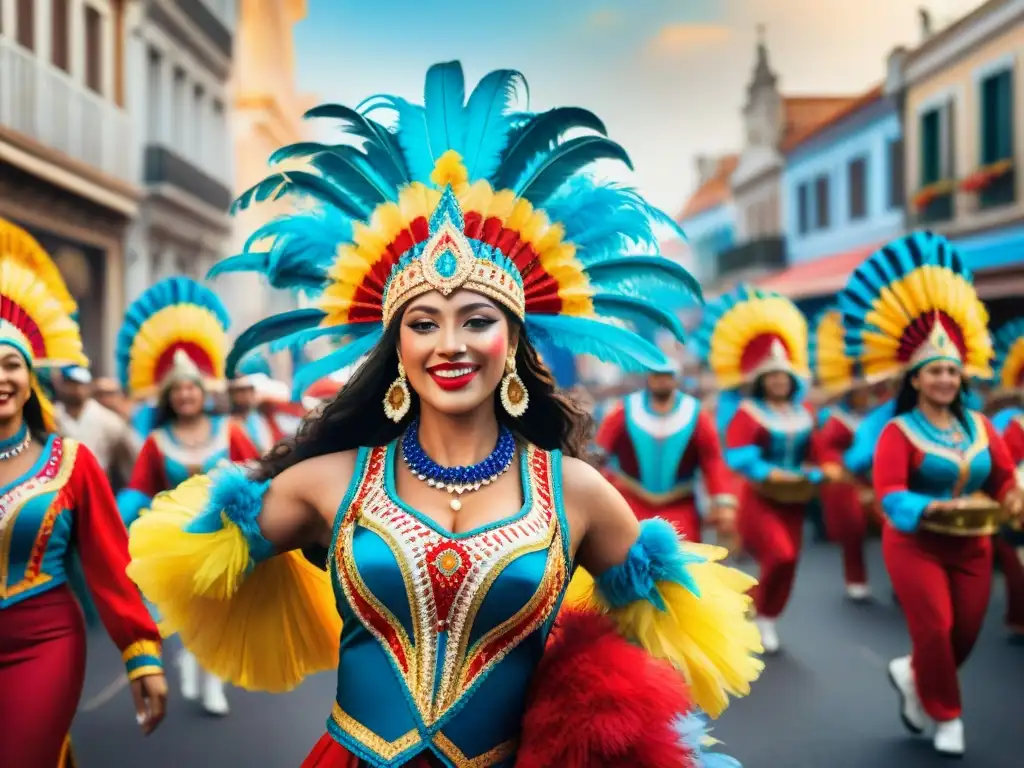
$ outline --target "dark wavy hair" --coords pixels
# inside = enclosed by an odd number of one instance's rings
[[[900,415],[909,412],[917,406],[919,398],[919,392],[913,388],[912,380],[919,374],[919,369],[905,373],[900,383],[895,405],[895,415]],[[970,391],[970,386],[966,376],[962,376],[959,395],[955,398],[949,407],[955,418],[970,432],[971,427],[966,414],[964,404]]]
[[[46,426],[41,403],[37,394],[34,390],[30,390],[30,395],[23,408],[22,415],[23,420],[28,430],[36,440],[40,440],[48,435],[49,431]]]
[[[340,451],[385,445],[400,436],[419,413],[419,398],[413,391],[410,410],[401,422],[396,424],[386,417],[382,406],[386,392],[398,374],[397,345],[402,315],[400,311],[371,353],[336,397],[304,420],[295,437],[280,442],[260,460],[254,476],[261,480],[270,479],[303,460]],[[561,450],[567,456],[584,458],[591,429],[591,417],[574,400],[558,392],[554,381],[517,318],[506,312],[511,327],[519,327],[519,342],[516,354],[517,372],[529,393],[529,407],[521,418],[512,418],[500,404],[498,390],[494,394],[495,413],[500,421],[522,440],[547,450]]]

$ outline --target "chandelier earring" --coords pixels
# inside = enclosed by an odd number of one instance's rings
[[[500,385],[500,400],[503,407],[508,414],[514,418],[520,418],[526,412],[529,402],[529,395],[524,383],[516,372],[515,352],[506,359],[505,374]]]
[[[392,421],[397,424],[408,414],[411,404],[411,394],[407,383],[406,374],[403,364],[399,360],[398,367],[398,376],[388,389],[383,402],[385,415]]]

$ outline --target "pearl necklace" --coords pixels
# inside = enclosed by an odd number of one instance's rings
[[[12,459],[16,457],[25,451],[31,443],[31,434],[28,430],[26,425],[23,423],[17,433],[9,439],[0,442],[0,461],[4,461]]]
[[[417,479],[424,481],[430,486],[443,489],[452,495],[449,504],[452,511],[459,511],[462,506],[460,496],[464,493],[477,490],[493,482],[508,470],[513,461],[515,452],[515,439],[506,427],[501,426],[497,445],[488,457],[473,466],[445,467],[437,463],[426,454],[418,439],[418,421],[412,424],[402,438],[401,449],[403,458]]]

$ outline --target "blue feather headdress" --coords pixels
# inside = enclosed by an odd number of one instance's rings
[[[1010,391],[1020,391],[1024,385],[1024,318],[1019,318],[1002,325],[993,335],[993,343],[995,355],[994,372],[994,383],[1000,389]]]
[[[636,325],[662,326],[681,339],[683,330],[675,314],[650,300],[654,289],[676,298],[679,305],[700,298],[700,287],[684,268],[659,253],[656,227],[667,227],[682,235],[675,223],[628,187],[596,180],[581,172],[594,161],[611,158],[630,166],[624,149],[605,137],[605,126],[594,114],[579,108],[555,108],[538,115],[513,109],[524,77],[511,69],[490,72],[467,97],[461,65],[453,62],[432,66],[427,73],[423,107],[389,94],[371,97],[356,108],[328,104],[307,112],[307,117],[338,119],[359,145],[304,142],[279,149],[270,160],[303,168],[276,172],[238,197],[235,209],[289,195],[313,204],[308,210],[275,220],[254,233],[241,254],[218,263],[215,274],[247,269],[264,273],[277,288],[301,290],[316,297],[316,307],[283,313],[256,324],[239,337],[228,360],[229,376],[240,357],[263,343],[287,348],[325,336],[348,339],[348,344],[296,371],[294,386],[299,392],[320,377],[353,362],[376,345],[386,326],[408,300],[429,290],[475,290],[501,303],[522,321],[531,340],[577,354],[590,354],[634,372],[669,368],[665,355],[636,332]],[[375,120],[380,110],[397,118],[390,126]],[[588,133],[567,139],[565,134],[581,129]]]

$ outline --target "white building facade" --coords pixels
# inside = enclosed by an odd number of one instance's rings
[[[129,302],[155,282],[170,275],[182,274],[201,279],[211,265],[227,253],[231,228],[228,211],[233,195],[229,81],[235,42],[238,0],[136,0],[128,5],[126,19],[126,101],[136,136],[137,182],[144,192],[138,216],[130,228],[126,245],[125,296]]]

